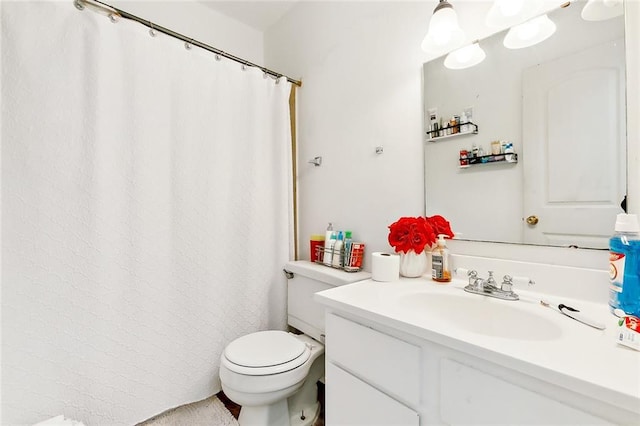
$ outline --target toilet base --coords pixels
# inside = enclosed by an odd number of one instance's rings
[[[242,406],[238,420],[239,424],[242,426],[266,426],[287,425],[289,421],[289,413],[287,399],[283,399],[272,404],[259,406]]]
[[[304,411],[304,419],[301,414],[297,413],[293,414],[290,418],[289,426],[313,426],[318,419],[320,415],[321,409],[320,403],[316,402],[314,406],[310,407],[307,407],[308,409]]]
[[[240,426],[312,426],[320,416],[321,406],[318,400],[318,387],[317,383],[324,374],[324,353],[313,362],[313,363],[303,384],[292,393],[292,389],[285,392],[291,395],[268,405],[242,405],[238,420]],[[232,401],[235,395],[227,395]]]

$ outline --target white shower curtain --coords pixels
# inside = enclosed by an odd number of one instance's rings
[[[181,41],[160,34],[151,38],[146,27],[124,19],[115,24],[97,13],[76,10],[71,0],[62,2],[2,2],[2,424],[30,424],[61,414],[92,425],[133,424],[176,405],[204,398],[220,390],[218,376],[219,358],[225,345],[238,336],[255,330],[286,327],[286,282],[281,269],[291,254],[291,142],[288,103],[290,84],[283,78],[277,83],[257,69],[242,70],[239,64],[196,48],[187,51]]]

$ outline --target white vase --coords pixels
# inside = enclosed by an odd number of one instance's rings
[[[419,254],[416,254],[412,249],[406,253],[400,252],[399,267],[399,272],[402,277],[420,277],[426,273],[428,264],[428,259],[426,254],[426,250]]]

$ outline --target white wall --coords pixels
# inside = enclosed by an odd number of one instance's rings
[[[423,147],[422,64],[430,58],[419,49],[436,1],[412,2],[300,2],[276,26],[265,33],[265,59],[269,67],[302,79],[303,87],[299,90],[298,117],[300,225],[300,258],[308,258],[308,236],[325,230],[327,222],[334,222],[334,228],[352,230],[355,238],[366,242],[368,252],[392,250],[387,241],[388,225],[400,217],[424,214]],[[481,24],[491,2],[458,0],[455,5],[469,40],[483,37],[490,32]],[[306,162],[316,156],[323,156],[322,167],[312,166]],[[555,259],[557,251],[542,248],[541,253]],[[547,1],[545,8],[550,9],[563,2]],[[375,155],[375,146],[384,146],[383,155]]]
[[[302,79],[303,85],[298,94],[299,189],[301,258],[308,258],[308,239],[310,234],[324,231],[328,222],[334,222],[334,229],[348,229],[353,231],[353,238],[367,243],[367,252],[390,250],[387,240],[387,226],[402,216],[421,215],[424,211],[421,71],[425,56],[420,47],[429,14],[433,8],[432,2],[301,2],[275,27],[265,33],[265,57],[269,67]],[[316,156],[323,156],[322,167],[315,167],[306,161]],[[376,155],[375,149],[378,145],[384,148],[384,154]]]

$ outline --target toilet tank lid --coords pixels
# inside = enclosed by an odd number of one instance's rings
[[[368,279],[371,277],[371,273],[362,271],[358,272],[347,272],[342,270],[303,260],[287,262],[284,269],[290,272],[334,286],[338,286]]]

